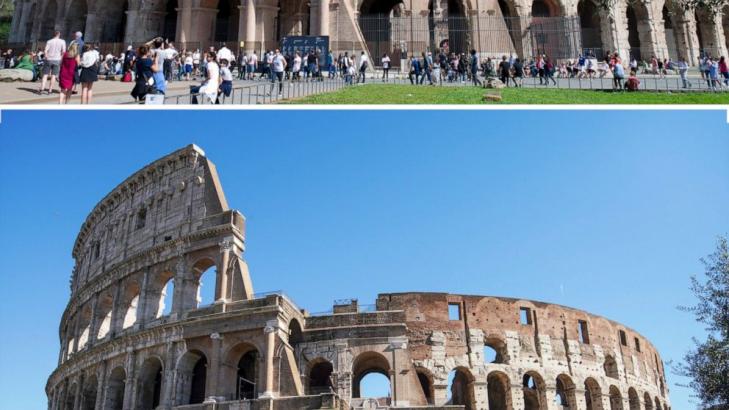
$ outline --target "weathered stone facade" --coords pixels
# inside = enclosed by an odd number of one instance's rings
[[[464,36],[464,45],[487,55],[515,54],[530,58],[537,50],[531,44],[540,33],[530,27],[534,17],[575,17],[581,28],[581,44],[563,45],[571,48],[566,55],[570,59],[580,49],[618,50],[625,58],[630,54],[646,59],[652,56],[677,59],[681,55],[691,63],[696,62],[702,50],[714,56],[727,55],[729,4],[712,13],[705,10],[685,11],[673,0],[618,0],[610,11],[601,9],[590,0],[386,0],[190,0],[16,0],[10,42],[44,41],[52,37],[53,30],[60,30],[67,39],[75,31],[84,31],[87,41],[139,43],[156,36],[164,36],[190,48],[201,48],[224,41],[234,48],[244,41],[242,49],[249,52],[276,48],[281,37],[288,35],[329,35],[334,52],[383,52],[373,49],[372,36],[387,37],[387,52],[397,50],[418,53],[436,48],[439,39],[449,38],[449,18],[462,18],[461,34],[450,32],[450,37]],[[363,27],[359,17],[371,15],[399,16],[397,20],[389,22],[385,32],[369,35],[369,28]],[[560,24],[574,25],[569,21]]]
[[[663,365],[656,349],[643,336],[619,323],[568,307],[519,299],[428,293],[380,294],[373,309],[362,309],[356,301],[336,302],[331,314],[311,315],[281,293],[254,294],[243,254],[245,247],[245,218],[228,207],[214,166],[197,146],[188,146],[149,164],[118,186],[95,207],[82,227],[72,251],[76,262],[71,281],[71,297],[58,329],[61,343],[58,365],[45,386],[50,410],[129,409],[272,409],[361,408],[374,404],[359,397],[360,380],[369,373],[384,374],[390,381],[389,406],[404,408],[419,406],[494,410],[509,409],[671,409]],[[201,272],[215,267],[215,301],[211,305],[197,306]],[[171,280],[174,285],[171,312],[164,313],[165,288]],[[449,374],[453,375],[449,396]]]

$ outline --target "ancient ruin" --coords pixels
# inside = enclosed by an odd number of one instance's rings
[[[442,48],[446,39],[450,51],[465,52],[473,48],[485,57],[513,54],[526,58],[545,53],[557,59],[575,59],[580,52],[592,52],[600,58],[607,51],[618,51],[625,59],[629,56],[647,60],[652,56],[676,60],[681,56],[694,65],[703,51],[714,56],[726,55],[729,42],[729,4],[717,10],[685,10],[680,0],[422,0],[215,0],[17,0],[9,40],[16,43],[42,42],[51,38],[55,29],[70,41],[72,32],[82,31],[89,42],[136,44],[160,35],[190,50],[225,43],[236,52],[261,52],[278,47],[282,37],[298,35],[329,36],[333,53],[365,51],[375,58],[389,52],[396,67],[402,53],[417,54]]]
[[[418,407],[504,410],[533,409],[640,409],[671,410],[663,363],[654,346],[639,333],[616,322],[576,309],[535,301],[497,297],[428,293],[379,294],[373,308],[362,307],[356,300],[336,301],[331,312],[312,315],[281,292],[255,294],[244,257],[246,220],[241,213],[228,207],[216,169],[201,149],[191,144],[147,165],[112,190],[88,215],[73,246],[74,267],[70,283],[71,295],[59,325],[61,347],[57,367],[48,379],[46,390],[50,410],[131,409],[286,409]],[[389,378],[389,396],[377,399],[360,397],[360,381],[372,372]],[[202,276],[214,279],[214,302],[200,305],[200,289]]]

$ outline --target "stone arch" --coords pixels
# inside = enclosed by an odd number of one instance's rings
[[[140,287],[137,281],[130,281],[125,287],[124,293],[122,315],[123,313],[123,319],[121,325],[121,329],[127,329],[136,323],[138,318],[138,309],[140,294]]]
[[[303,333],[301,325],[297,319],[293,317],[288,325],[288,344],[295,348],[297,345],[303,341]]]
[[[112,369],[109,375],[106,389],[105,402],[103,406],[104,410],[122,410],[126,386],[126,372],[123,367],[119,366]]]
[[[484,363],[508,364],[508,350],[505,342],[501,338],[494,336],[484,337],[484,351],[483,357]]]
[[[620,391],[617,386],[611,385],[609,388],[609,392],[610,406],[611,410],[623,410],[623,402],[622,395]]]
[[[296,0],[278,0],[279,8],[276,23],[276,40],[280,41],[283,37],[299,35],[311,35],[311,18],[310,3]]]
[[[333,368],[332,363],[325,359],[321,358],[318,358],[308,363],[309,369],[307,373],[308,377],[308,382],[307,391],[309,395],[314,394],[318,394],[331,392],[333,388],[332,378]]]
[[[434,404],[434,389],[433,376],[431,372],[427,369],[423,367],[416,367],[416,373],[426,404],[430,405]]]
[[[190,350],[181,356],[177,363],[177,371],[178,375],[177,390],[175,394],[176,400],[176,404],[181,405],[202,403],[206,396],[205,390],[207,375],[207,358],[205,354],[199,350]]]
[[[576,386],[570,377],[565,374],[560,374],[556,379],[556,402],[564,408],[571,409],[577,409],[576,392]]]
[[[88,13],[88,4],[87,0],[71,0],[66,8],[65,19],[65,29],[66,29],[68,38],[73,38],[72,34],[78,31],[86,34],[86,20]]]
[[[620,378],[619,377],[618,365],[615,359],[612,355],[606,355],[604,360],[603,367],[606,376],[610,378],[616,379]]]
[[[628,390],[629,408],[629,410],[640,410],[640,400],[638,396],[637,392],[634,387],[630,387]]]
[[[174,292],[175,288],[174,273],[168,270],[164,270],[154,278],[147,290],[147,294],[149,295],[150,305],[154,310],[152,317],[157,318],[168,315],[172,312],[172,308],[174,303]]]
[[[177,9],[179,8],[179,4],[178,0],[167,0],[165,6],[165,13],[163,27],[163,37],[170,41],[177,41],[177,28],[178,16]]]
[[[546,410],[548,405],[546,395],[546,386],[542,377],[535,371],[527,371],[522,378],[522,388],[525,410]]]
[[[585,390],[585,398],[586,406],[587,410],[603,410],[602,401],[602,395],[600,386],[598,382],[590,377],[585,380],[584,384]]]
[[[626,14],[626,19],[628,31],[628,41],[630,49],[630,57],[638,60],[650,58],[647,47],[651,44],[651,27],[649,13],[646,5],[639,0],[627,1]]]
[[[647,392],[646,392],[643,397],[644,404],[645,410],[653,410],[653,403],[649,393]]]
[[[93,337],[96,339],[103,339],[110,333],[112,324],[113,302],[114,302],[112,294],[106,290],[98,296],[96,310],[97,318],[97,328],[93,330]]]
[[[38,32],[38,39],[50,39],[53,35],[53,33],[56,27],[56,20],[58,13],[58,4],[56,0],[48,0],[45,4],[40,21],[40,26]]]
[[[78,325],[77,346],[76,351],[80,351],[86,347],[90,339],[91,334],[92,308],[91,303],[87,303],[82,307],[78,317]]]
[[[95,409],[98,392],[98,379],[96,375],[92,373],[84,380],[84,384],[82,392],[81,402],[80,406],[80,410],[93,410]]]
[[[504,373],[500,371],[493,371],[488,374],[487,379],[488,405],[490,410],[513,410],[509,377]]]
[[[655,400],[655,409],[658,410],[663,410],[661,403],[658,397],[656,395]]]
[[[464,405],[466,410],[471,410],[476,408],[475,404],[474,385],[475,378],[469,370],[466,367],[460,366],[453,369],[449,374],[450,386],[450,399],[449,404],[454,405]]]
[[[246,350],[241,354],[236,366],[237,373],[236,384],[236,397],[239,399],[251,399],[256,398],[259,390],[259,368],[260,356],[258,351],[253,346],[244,344],[238,348]]]
[[[531,4],[530,15],[534,18],[554,17],[564,15],[564,10],[561,4],[556,0],[534,0]]]
[[[137,390],[137,406],[141,409],[155,409],[160,403],[163,372],[163,363],[161,359],[155,356],[151,356],[144,360],[139,371]]]
[[[611,42],[612,34],[608,18],[602,10],[595,4],[594,0],[580,0],[577,5],[577,11],[580,22],[582,46],[582,52],[585,54],[591,54],[595,56],[600,56],[604,55]]]
[[[390,363],[380,352],[368,351],[359,354],[354,360],[352,366],[352,398],[360,398],[360,383],[364,377],[371,373],[378,373],[390,379]]]
[[[199,259],[192,265],[195,293],[195,302],[193,306],[197,308],[210,304],[219,298],[219,279],[215,261],[209,257],[204,257]],[[212,291],[213,294],[211,301],[209,296]],[[204,293],[207,297],[202,297]]]
[[[217,43],[223,43],[237,40],[239,31],[238,27],[240,10],[238,7],[241,4],[236,0],[218,0],[217,9],[217,13],[215,17],[215,28],[213,40]]]

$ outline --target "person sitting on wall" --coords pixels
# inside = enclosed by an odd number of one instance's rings
[[[15,58],[16,63],[13,68],[1,69],[0,72],[0,80],[5,81],[18,81],[29,82],[34,81],[35,75],[33,59],[34,55],[25,50]]]
[[[637,71],[631,70],[628,79],[625,83],[624,88],[628,91],[638,91],[640,86],[640,81],[637,77],[636,72]]]

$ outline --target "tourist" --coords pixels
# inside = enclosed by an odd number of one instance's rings
[[[545,85],[549,85],[549,80],[551,80],[554,85],[557,86],[557,82],[554,78],[555,67],[550,57],[545,56],[544,65],[545,81]]]
[[[362,83],[365,83],[366,77],[366,72],[368,68],[368,56],[364,53],[366,52],[362,51],[360,56],[359,65],[359,74],[357,82],[358,83],[360,82],[360,78]]]
[[[59,104],[67,104],[71,99],[75,73],[80,61],[80,58],[77,45],[74,43],[69,46],[67,51],[64,54],[61,63],[59,75],[59,79],[60,97]]]
[[[26,82],[34,81],[35,77],[35,68],[33,60],[34,60],[35,54],[28,52],[27,50],[23,50],[17,58],[15,58],[15,62],[11,68],[3,69],[0,70],[0,80],[18,80]]]
[[[3,69],[9,69],[14,68],[15,62],[15,58],[14,53],[12,49],[8,49],[7,51],[2,54],[3,60]]]
[[[198,104],[197,94],[200,94],[208,99],[212,103],[216,102],[221,81],[220,76],[220,70],[218,65],[216,62],[216,53],[213,51],[209,51],[206,56],[206,62],[205,66],[207,71],[205,81],[199,86],[190,88],[192,95],[192,104]]]
[[[538,73],[539,79],[539,83],[540,85],[544,84],[548,84],[547,83],[545,76],[545,70],[544,65],[545,65],[543,57],[540,55],[538,55],[535,63]]]
[[[235,59],[232,52],[223,42],[221,47],[216,53],[217,58],[217,62],[220,62],[222,65],[222,60],[226,60],[229,62],[235,61]]]
[[[166,81],[171,81],[174,67],[173,67],[175,59],[177,58],[179,54],[175,48],[173,43],[168,43],[163,52],[163,71],[164,77]]]
[[[263,79],[264,77],[268,77],[270,80],[271,76],[270,69],[273,57],[272,53],[268,50],[267,50],[262,57],[261,61],[262,63],[262,69],[261,73],[259,77],[259,80]]]
[[[710,59],[706,62],[709,68],[708,77],[709,87],[713,92],[722,87],[721,83],[719,80],[719,72],[718,61]]]
[[[216,104],[220,104],[220,97],[221,93],[224,97],[230,97],[232,93],[233,76],[229,68],[229,62],[225,59],[220,59],[220,74],[221,82],[220,82],[218,98],[216,100]]]
[[[135,101],[144,101],[148,94],[156,94],[156,90],[154,86],[154,81],[153,77],[155,72],[160,71],[154,59],[151,59],[149,45],[143,45],[138,48],[137,55],[135,62],[136,77],[135,82],[135,86],[132,90],[131,95],[134,97]]]
[[[318,65],[318,60],[316,55],[313,49],[309,51],[307,58],[307,65],[305,74],[307,81],[314,78]]]
[[[271,87],[268,95],[272,95],[274,90],[276,81],[278,81],[278,95],[279,99],[282,95],[283,85],[283,79],[284,73],[287,63],[283,55],[281,55],[280,50],[276,49],[272,57],[271,64],[272,75],[271,78]]]
[[[513,65],[513,76],[512,80],[516,88],[517,87],[522,87],[523,85],[524,71],[523,64],[519,58],[516,58]]]
[[[201,54],[199,49],[196,49],[193,53],[192,55],[193,59],[193,79],[195,79],[200,73],[200,68]]]
[[[432,61],[432,57],[428,56],[424,51],[421,55],[422,57],[422,69],[419,84],[423,84],[426,77],[428,78],[430,85],[434,85],[433,84],[431,73],[433,63]]]
[[[500,80],[504,85],[508,87],[511,67],[510,66],[509,62],[507,60],[507,56],[503,55],[505,56],[502,56],[502,60],[499,64],[499,76]]]
[[[613,89],[616,90],[622,89],[622,86],[624,78],[625,71],[620,60],[616,60],[616,61],[613,67]]]
[[[411,59],[410,65],[409,78],[411,85],[415,85],[419,84],[419,79],[421,72],[421,67],[420,62],[414,54]]]
[[[680,56],[677,65],[678,70],[680,77],[682,81],[682,88],[686,88],[690,87],[690,84],[687,77],[687,73],[689,68],[688,64],[685,60],[683,56]]]
[[[478,86],[482,85],[481,81],[478,78],[479,62],[477,54],[475,49],[470,50],[471,58],[470,64],[472,80],[474,86]]]
[[[336,76],[336,67],[334,63],[334,57],[331,51],[332,50],[330,50],[327,55],[326,60],[326,64],[328,71],[328,78],[335,78]]]
[[[297,83],[300,79],[300,75],[301,67],[302,60],[299,52],[297,51],[296,51],[293,59],[292,70],[292,81],[296,81]]]
[[[184,60],[184,76],[186,81],[190,81],[194,68],[193,56],[192,52],[187,51],[185,55]]]
[[[164,41],[160,36],[151,41],[153,48],[150,52],[150,57],[154,59],[156,66],[162,68],[164,67],[165,56],[164,49],[162,48]],[[157,93],[164,94],[166,93],[167,83],[165,76],[164,70],[163,69],[153,73],[153,77]]]
[[[353,85],[353,79],[355,75],[356,71],[354,66],[354,62],[350,58],[347,51],[343,58],[343,62],[345,69],[345,85]]]
[[[79,80],[82,87],[81,104],[90,104],[91,102],[93,91],[93,84],[97,81],[100,61],[100,56],[98,51],[90,44],[85,44],[82,51],[79,66],[80,64],[81,70]]]
[[[381,60],[383,71],[382,81],[384,82],[388,82],[389,81],[389,77],[390,65],[391,61],[390,58],[386,52],[382,57]]]
[[[255,76],[255,73],[258,67],[258,57],[255,51],[253,51],[248,60],[247,67],[246,71],[247,71],[248,80],[253,80]]]
[[[44,51],[45,57],[45,62],[43,68],[43,75],[39,92],[39,94],[43,94],[47,83],[48,85],[47,95],[52,93],[54,82],[59,73],[61,61],[63,56],[66,51],[66,42],[60,38],[60,31],[56,31],[53,38],[46,43]]]
[[[636,71],[631,69],[629,77],[625,84],[625,89],[632,92],[633,91],[638,91],[640,86],[640,81],[637,77]]]
[[[718,68],[720,73],[724,80],[724,84],[729,87],[729,68],[727,64],[726,60],[724,56],[721,56],[718,64]]]

